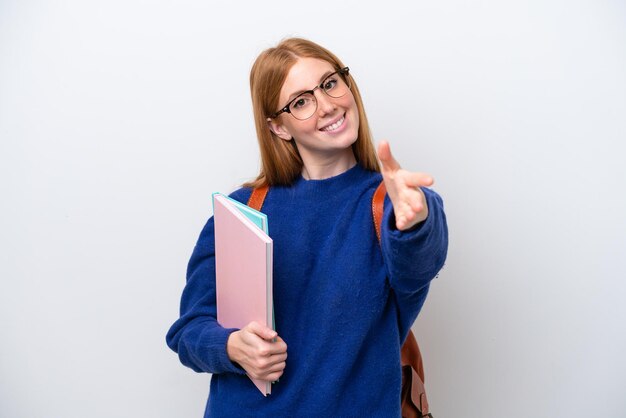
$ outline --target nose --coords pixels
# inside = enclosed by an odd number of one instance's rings
[[[334,102],[331,97],[330,97],[322,91],[318,89],[314,92],[317,102],[317,110],[319,116],[323,116],[329,113],[331,113],[335,110],[336,106]]]

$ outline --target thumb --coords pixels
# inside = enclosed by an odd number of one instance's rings
[[[262,325],[255,321],[252,321],[248,326],[249,330],[256,335],[265,340],[269,340],[273,339],[277,336],[277,332],[263,325]]]
[[[389,143],[386,141],[381,141],[378,146],[378,156],[382,164],[382,168],[384,171],[393,170],[397,170],[401,168],[398,162],[396,161],[391,152]]]

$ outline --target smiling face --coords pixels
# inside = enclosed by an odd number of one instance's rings
[[[317,172],[316,168],[325,167],[322,174],[335,175],[351,167],[356,161],[351,147],[357,139],[359,124],[359,116],[357,106],[351,91],[339,98],[332,98],[317,88],[314,93],[317,104],[317,109],[311,117],[305,120],[298,120],[288,113],[284,113],[269,122],[271,130],[285,141],[294,140],[304,163],[304,168],[308,173]],[[281,89],[279,103],[283,106],[303,91],[309,90],[317,86],[330,74],[337,70],[328,62],[312,58],[299,58],[290,70]]]

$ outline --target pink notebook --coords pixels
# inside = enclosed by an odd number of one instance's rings
[[[245,216],[226,197],[216,194],[214,200],[215,241],[216,263],[216,285],[217,319],[224,328],[242,328],[253,320],[273,329],[272,266],[273,240]],[[271,393],[271,382],[250,378],[264,396]]]

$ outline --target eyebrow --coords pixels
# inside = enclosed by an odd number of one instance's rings
[[[322,83],[328,76],[338,71],[336,70],[329,70],[321,76],[319,80],[318,85]],[[293,93],[289,96],[287,100],[288,102],[290,101],[301,94],[307,91],[311,91],[308,89],[304,90],[301,90]]]

